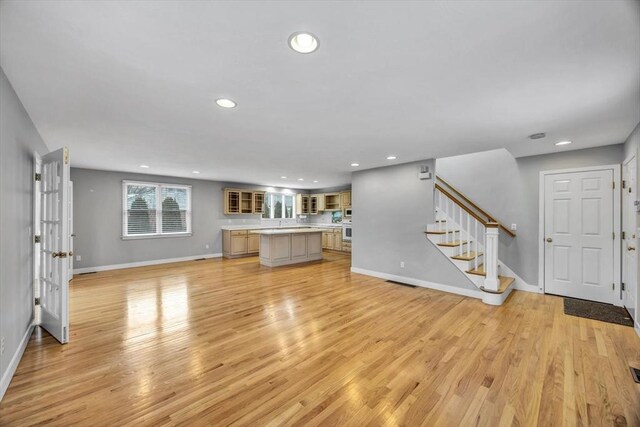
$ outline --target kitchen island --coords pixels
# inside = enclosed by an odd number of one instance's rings
[[[322,229],[314,228],[295,228],[291,229],[274,229],[254,230],[249,233],[260,235],[259,254],[260,264],[269,267],[274,267],[318,260],[322,260]]]

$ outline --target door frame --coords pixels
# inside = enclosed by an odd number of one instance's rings
[[[636,169],[636,200],[639,194],[637,189],[638,183],[639,168],[640,164],[638,157],[639,153],[638,150],[633,150],[629,156],[624,159],[621,167],[632,161],[635,157]],[[638,287],[640,284],[640,275],[638,272],[638,268],[640,268],[640,261],[636,266],[635,278],[636,288],[636,294],[634,312],[636,319],[634,319],[634,324],[637,325],[638,323],[638,309],[640,305],[638,302],[637,291]],[[623,279],[624,271],[624,257],[622,257],[621,264],[621,280]],[[640,226],[637,221],[633,226],[633,230],[637,232],[637,231]],[[624,198],[621,198],[621,207],[625,208],[627,207],[622,205],[625,203]],[[625,294],[621,295],[622,300],[622,304],[624,307],[624,295]],[[624,224],[624,222],[621,222],[621,231]],[[637,239],[640,237],[636,235]],[[621,251],[622,249],[622,243],[621,245]],[[621,218],[624,220],[624,217]]]
[[[33,321],[35,325],[40,325],[41,321],[40,305],[36,304],[36,299],[40,297],[40,243],[36,243],[35,236],[40,235],[41,229],[40,219],[41,207],[41,183],[35,179],[35,175],[41,173],[41,166],[42,160],[40,154],[34,150],[34,168],[32,177],[33,183],[33,210],[32,229],[33,257],[33,309],[34,317]]]
[[[613,179],[615,186],[613,197],[613,218],[614,222],[613,227],[615,233],[615,237],[613,246],[614,258],[612,282],[616,288],[612,291],[614,293],[613,304],[619,307],[623,305],[621,286],[622,263],[621,254],[621,206],[621,164],[608,165],[551,170],[539,172],[539,219],[538,254],[538,276],[539,288],[542,293],[546,293],[545,287],[545,246],[544,242],[545,230],[545,180],[546,176],[555,174],[612,170],[613,172]]]

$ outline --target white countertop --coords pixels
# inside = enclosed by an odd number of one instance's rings
[[[236,225],[222,226],[221,229],[224,230],[255,230],[278,229],[291,229],[314,228],[341,228],[343,224],[337,224],[333,223],[331,224],[311,223],[309,224],[288,225],[278,226],[273,226],[257,224],[251,225]]]
[[[323,231],[318,227],[313,228],[309,227],[303,228],[291,228],[287,229],[281,228],[275,228],[259,230],[254,230],[250,232],[254,234],[269,235],[295,234],[304,233],[320,233]]]

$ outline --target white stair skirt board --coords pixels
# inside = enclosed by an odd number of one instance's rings
[[[422,280],[375,271],[355,267],[351,267],[351,272],[354,273],[366,275],[386,280],[390,280],[436,290],[456,294],[473,298],[482,299],[484,292],[479,290],[469,289],[448,285],[431,282]]]
[[[147,266],[171,263],[189,261],[205,258],[205,259],[216,258],[222,258],[222,253],[211,254],[197,255],[185,257],[154,260],[120,264],[101,266],[93,267],[89,267],[74,269],[74,274],[79,274],[91,272],[95,272],[130,268]]]
[[[0,382],[0,402],[8,388],[18,366],[22,356],[28,344],[30,338],[34,329],[35,325],[32,323],[28,328],[23,337],[7,368],[7,369]]]

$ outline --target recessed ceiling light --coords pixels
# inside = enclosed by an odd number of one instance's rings
[[[528,138],[532,140],[541,139],[546,137],[546,133],[542,132],[538,133],[530,134]]]
[[[236,102],[230,99],[224,98],[220,98],[215,101],[217,105],[223,108],[233,108],[237,106]]]
[[[142,168],[149,168],[149,166],[147,165],[142,164],[142,165],[139,166]]]
[[[394,160],[398,157],[394,156],[387,156],[386,159],[389,160]]]
[[[299,53],[307,54],[313,52],[318,49],[319,43],[317,37],[310,33],[302,32],[298,32],[293,34],[289,37],[289,44],[292,49]]]
[[[351,166],[354,167],[358,167],[359,165],[359,163],[351,163]]]
[[[302,178],[298,178],[298,181],[304,181],[304,179]]]
[[[288,177],[285,176],[281,176],[281,179],[285,179]]]
[[[197,174],[201,173],[200,172],[200,171],[195,170],[193,171],[192,172],[192,173]]]
[[[318,180],[314,180],[313,183],[318,183],[319,181]]]
[[[564,140],[566,141],[562,141],[555,143],[556,146],[560,146],[567,145],[572,143],[572,141]]]

